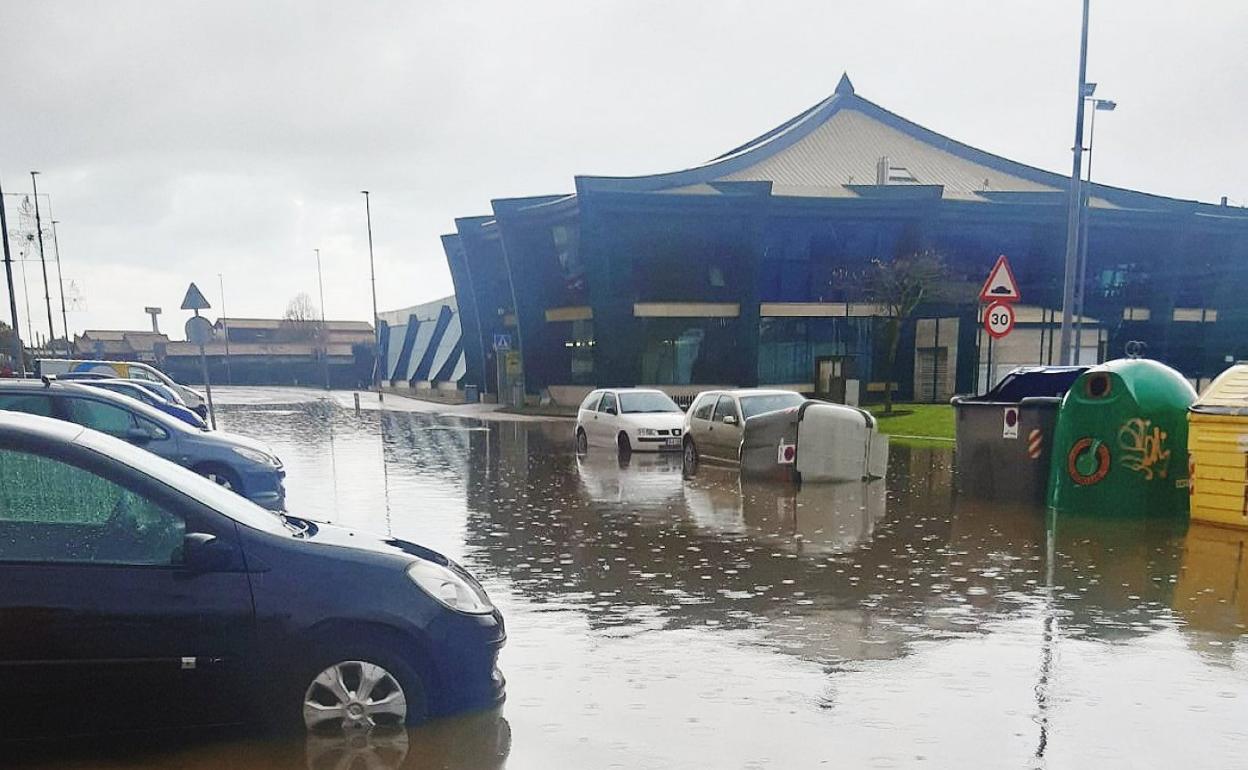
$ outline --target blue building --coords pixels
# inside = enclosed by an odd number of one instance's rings
[[[454,296],[411,307],[379,313],[381,352],[381,380],[392,387],[407,387],[420,390],[454,390],[458,388],[466,373],[459,315]]]
[[[461,218],[443,242],[462,315],[465,380],[489,392],[518,393],[570,403],[592,386],[659,385],[678,395],[707,385],[780,386],[851,401],[875,399],[891,386],[899,398],[936,401],[983,387],[1012,365],[1057,361],[1069,177],[1010,161],[931,131],[859,96],[844,76],[831,96],[766,133],[697,167],[642,177],[577,176],[574,194],[494,200],[489,215]],[[1213,377],[1229,360],[1248,358],[1248,210],[1171,198],[1096,184],[1091,190],[1081,360],[1117,358],[1128,340],[1144,340],[1149,354],[1197,379]],[[852,278],[869,262],[927,251],[942,254],[953,282],[977,288],[1001,253],[1009,256],[1022,293],[1016,332],[990,346],[974,299],[925,305],[903,329],[898,363],[886,382],[881,330],[886,319]]]

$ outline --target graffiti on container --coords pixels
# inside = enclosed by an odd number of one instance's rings
[[[1167,475],[1170,452],[1164,445],[1168,434],[1158,426],[1152,425],[1151,420],[1140,418],[1132,418],[1124,423],[1119,430],[1119,446],[1125,453],[1122,459],[1122,464],[1129,469],[1143,474],[1146,480],[1151,480],[1156,476],[1164,479]]]

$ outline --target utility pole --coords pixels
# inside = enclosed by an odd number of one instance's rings
[[[226,313],[224,295],[223,274],[218,272],[220,294],[221,298],[221,318],[225,348],[225,366],[227,381],[227,385],[232,385],[232,377],[230,364],[228,317]]]
[[[66,352],[67,358],[70,357],[70,338],[67,321],[67,313],[65,299],[65,290],[61,265],[61,260],[59,252],[59,239],[56,226],[59,220],[52,219],[51,221],[54,245],[54,251],[57,267],[58,282],[60,290],[60,298],[64,332],[66,343]]]
[[[1082,200],[1081,171],[1082,162],[1084,115],[1086,99],[1086,79],[1088,35],[1090,0],[1083,0],[1079,72],[1074,146],[1072,148],[1073,162],[1068,203],[1068,215],[1062,302],[1062,318],[1060,342],[1060,365],[1071,364],[1072,322],[1075,283],[1079,250],[1081,204]]]
[[[19,376],[25,378],[24,353],[20,333],[14,280],[12,269],[12,259],[8,235],[7,218],[5,213],[3,192],[0,188],[0,239],[3,245],[3,257],[9,298],[12,334],[12,353]]]
[[[380,326],[377,308],[373,243],[371,224],[371,216],[370,193],[366,189],[360,192],[365,196],[370,264],[370,273],[372,293],[373,322],[375,333],[375,350],[373,374],[373,384],[380,402],[382,400],[380,367],[381,363]]]
[[[320,254],[320,248],[314,249],[316,256],[321,313],[321,332],[323,344],[325,386],[326,390],[330,390],[329,363],[329,334],[326,322],[326,313],[323,289],[323,284]]]
[[[45,290],[45,301],[49,326],[49,335],[48,346],[50,351],[55,334],[50,295],[50,286],[48,278],[42,233],[41,221],[36,178],[40,171],[30,171],[31,176],[36,218],[36,231],[42,269],[42,273]]]

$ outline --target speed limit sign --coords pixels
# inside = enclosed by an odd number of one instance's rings
[[[995,339],[1003,338],[1011,332],[1015,323],[1015,312],[1010,304],[1003,302],[995,302],[987,307],[984,313],[983,321],[984,327],[988,334]]]

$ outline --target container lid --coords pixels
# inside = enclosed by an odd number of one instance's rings
[[[1201,394],[1191,409],[1195,412],[1213,414],[1240,415],[1248,416],[1248,364],[1237,364],[1222,372]]]
[[[969,402],[1010,403],[1018,402],[1025,398],[1042,397],[1060,397],[1064,395],[1079,376],[1089,368],[1085,366],[1041,366],[1037,367],[1019,367],[1012,370],[994,387],[985,394],[964,400]]]

